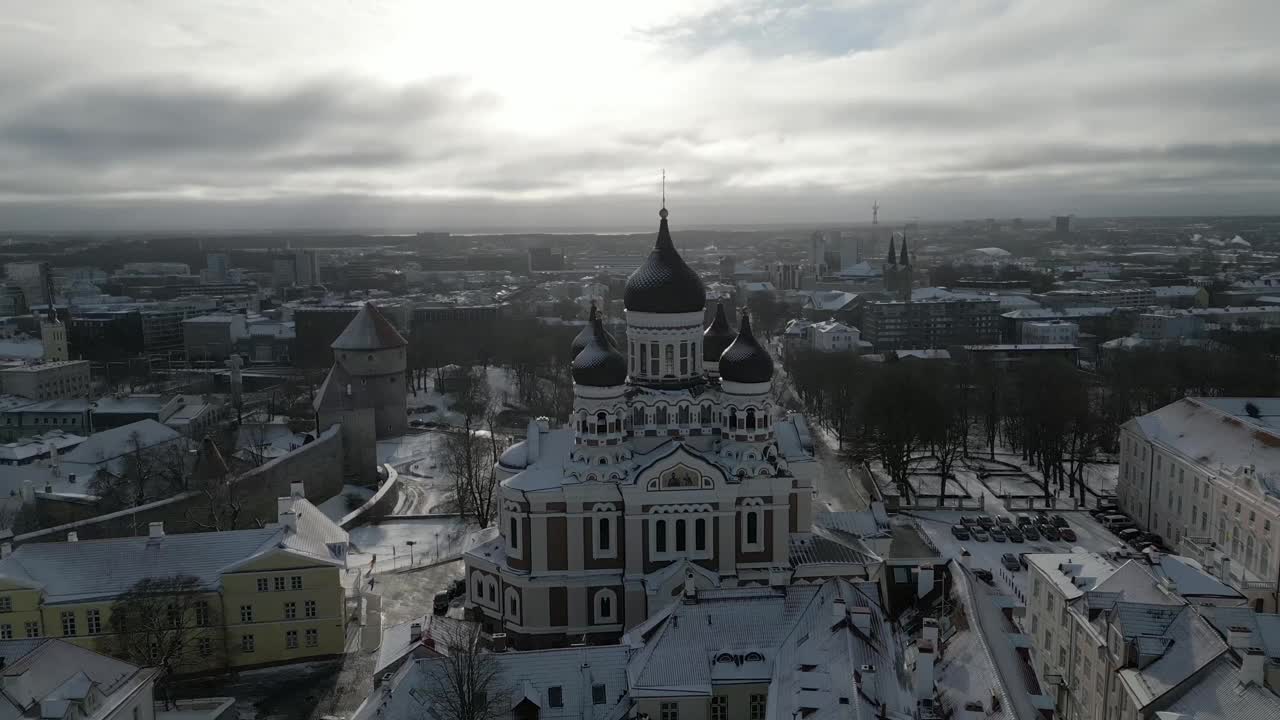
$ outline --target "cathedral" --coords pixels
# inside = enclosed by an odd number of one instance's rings
[[[500,482],[499,537],[465,553],[468,613],[491,633],[506,633],[508,643],[517,648],[555,647],[577,642],[611,642],[673,601],[701,589],[786,583],[847,572],[858,559],[845,554],[817,569],[811,531],[813,482],[817,469],[804,420],[775,410],[770,393],[775,364],[744,313],[734,331],[721,306],[710,325],[704,328],[705,288],[697,273],[685,263],[674,246],[663,207],[655,246],[643,265],[627,280],[624,297],[626,341],[618,344],[595,313],[573,344],[574,411],[567,423],[556,428],[544,417],[530,423],[527,437],[504,451],[497,465]]]
[[[908,252],[906,235],[905,230],[902,235],[902,245],[900,255],[895,252],[894,239],[891,234],[887,260],[882,269],[885,292],[892,295],[894,299],[906,302],[910,301],[913,282],[911,261]]]

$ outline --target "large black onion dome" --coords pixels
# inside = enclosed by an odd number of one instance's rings
[[[763,346],[757,341],[752,332],[748,315],[743,312],[739,332],[732,344],[724,351],[719,360],[719,369],[722,380],[745,383],[770,382],[773,372],[773,361]]]
[[[624,384],[627,376],[627,362],[625,357],[612,346],[598,316],[593,318],[589,326],[592,331],[586,345],[574,358],[572,365],[572,372],[575,384],[598,387],[610,387]]]
[[[590,342],[593,332],[593,323],[598,317],[598,312],[596,304],[592,301],[588,321],[581,331],[574,339],[571,344],[571,352],[570,357],[575,358]],[[611,347],[617,348],[617,342],[610,333],[606,330],[605,335]]]
[[[712,322],[705,330],[703,336],[703,358],[705,362],[718,362],[723,353],[735,339],[735,335],[727,320],[722,302],[718,304],[716,314]]]
[[[701,311],[705,304],[705,288],[698,274],[685,263],[674,247],[668,227],[667,212],[664,207],[660,212],[660,225],[655,246],[643,265],[628,278],[624,293],[624,307],[630,311],[654,313],[677,313]]]

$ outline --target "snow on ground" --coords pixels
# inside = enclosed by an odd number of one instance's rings
[[[941,657],[936,670],[936,684],[956,712],[956,717],[960,717],[965,702],[976,700],[982,702],[984,710],[989,710],[992,705],[991,699],[999,683],[991,662],[973,629],[967,627],[959,630],[949,638],[944,638]],[[983,716],[992,720],[1002,720],[1009,717],[1008,708],[1003,708],[998,712]]]
[[[443,443],[444,434],[438,432],[431,431],[419,433],[410,434],[377,442],[377,457],[379,463],[390,463],[394,465],[430,457],[438,457]]]
[[[374,490],[361,486],[348,484],[343,486],[342,490],[336,495],[316,506],[324,515],[335,522],[339,521],[354,508],[349,506],[348,495],[358,496],[362,502],[373,496]]]
[[[412,392],[407,393],[407,401],[410,411],[410,420],[444,425],[459,426],[465,421],[462,415],[452,410],[453,398],[448,394],[441,394],[432,387],[426,391]],[[506,368],[490,366],[486,370],[491,396],[494,402],[500,406],[515,402],[518,396],[513,373]]]
[[[429,564],[456,556],[474,543],[475,528],[455,517],[392,520],[353,528],[349,532],[353,547],[348,560],[349,567],[365,571],[382,572]]]

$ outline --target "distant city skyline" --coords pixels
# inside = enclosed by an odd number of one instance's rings
[[[666,167],[673,228],[868,221],[878,199],[883,223],[990,217],[1227,215],[1275,213],[1280,164],[1280,58],[1272,45],[1280,4],[1266,0],[1045,3],[1034,0],[845,0],[474,3],[373,2],[96,0],[0,1],[0,231],[366,228],[484,231],[591,228],[606,232],[650,228],[656,221],[660,171]]]

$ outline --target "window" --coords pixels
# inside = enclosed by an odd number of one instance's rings
[[[660,720],[679,720],[679,716],[678,703],[674,702],[662,702],[660,705]]]
[[[728,707],[728,700],[726,696],[718,695],[712,697],[710,708],[710,720],[728,720],[727,705]]]
[[[255,650],[255,639],[253,634],[243,634],[241,638],[240,648],[243,653],[253,653]]]
[[[655,415],[655,423],[660,426],[666,426],[668,423],[668,409],[665,405],[661,405],[656,408]]]
[[[318,647],[318,629],[312,628],[305,630],[305,643],[306,647]]]
[[[561,686],[552,686],[548,688],[547,698],[549,706],[553,708],[559,708],[563,707],[563,691]]]
[[[616,609],[616,595],[612,590],[606,589],[601,589],[596,592],[595,597],[595,614],[597,623],[602,624],[607,624],[617,622]]]
[[[686,531],[687,521],[684,519],[677,519],[675,522],[675,547],[677,552],[685,552],[687,549],[687,540]]]
[[[707,549],[706,536],[706,526],[707,520],[704,518],[698,518],[694,521],[695,535],[695,551],[703,552]]]
[[[181,624],[181,614],[177,608],[171,604],[166,607],[166,615],[167,625],[170,627],[179,627]]]
[[[746,543],[753,546],[759,542],[759,517],[757,512],[748,512],[746,518]]]
[[[664,372],[668,375],[674,374],[675,370],[674,351],[674,345],[670,344],[664,344]]]
[[[659,352],[659,344],[653,341],[650,345],[650,376],[657,377],[661,375]]]
[[[315,618],[317,614],[316,602],[313,600],[308,600],[304,602],[304,616],[307,618]]]
[[[197,601],[194,605],[194,617],[196,625],[202,627],[209,625],[209,609],[207,601]]]
[[[592,702],[596,705],[602,705],[606,703],[606,684],[593,684],[592,689]]]
[[[655,548],[657,553],[665,553],[667,550],[667,540],[666,536],[667,524],[666,520],[661,519],[656,521],[654,525],[655,529]]]
[[[101,617],[100,610],[96,609],[90,609],[86,611],[86,622],[89,635],[101,634]]]
[[[288,630],[285,634],[285,643],[286,649],[298,649],[298,634],[296,630]]]
[[[198,652],[201,657],[208,657],[212,655],[212,642],[210,638],[206,637],[199,637],[197,644]]]
[[[256,582],[258,592],[267,592],[268,590],[269,582],[267,578],[258,578]]]
[[[10,624],[0,624],[0,640],[12,640],[14,636],[13,633],[13,626]]]
[[[242,623],[250,623],[254,622],[253,617],[253,609],[252,605],[240,605],[240,618]]]
[[[26,638],[36,638],[40,636],[40,630],[38,621],[27,621],[24,626],[25,634]]]
[[[767,695],[763,694],[751,694],[749,700],[749,716],[750,720],[764,720],[766,712],[766,703]]]
[[[274,578],[274,591],[285,591],[285,579],[283,576]]]
[[[296,619],[296,602],[286,602],[284,605],[284,618],[288,620]]]
[[[10,596],[6,595],[4,596],[0,596],[0,613],[7,613],[12,612],[12,600]]]
[[[608,554],[612,557],[612,537],[613,533],[611,519],[610,517],[600,517],[597,522],[597,532],[598,536],[596,539],[597,555],[603,555]]]
[[[640,366],[640,371],[643,375],[648,365],[648,345],[642,343],[639,348],[640,352],[640,358],[639,362]]]
[[[505,593],[506,597],[507,616],[518,623],[520,616],[520,599],[517,591],[513,588],[508,588]]]
[[[518,518],[514,515],[509,517],[508,542],[509,547],[514,550],[518,550],[519,545]]]
[[[76,618],[73,611],[62,611],[60,615],[63,636],[75,636],[77,633]]]
[[[302,576],[291,576],[290,581],[290,589],[294,591],[298,591],[303,589],[303,580]]]

